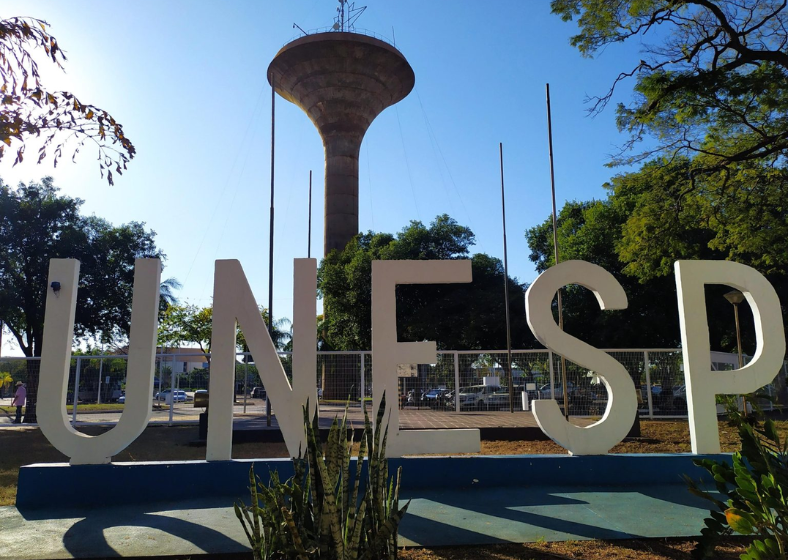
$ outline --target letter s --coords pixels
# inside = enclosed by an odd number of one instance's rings
[[[548,348],[581,366],[597,372],[608,392],[607,407],[601,420],[587,427],[574,426],[565,420],[555,400],[541,400],[533,402],[533,410],[536,420],[543,432],[573,455],[605,454],[625,437],[632,425],[637,409],[637,403],[634,383],[625,368],[616,360],[604,352],[563,332],[555,322],[552,311],[552,301],[557,291],[568,284],[578,284],[594,292],[601,309],[626,309],[627,297],[622,287],[612,275],[599,266],[583,261],[567,261],[552,267],[539,276],[529,287],[526,293],[526,310],[529,327],[537,339]]]

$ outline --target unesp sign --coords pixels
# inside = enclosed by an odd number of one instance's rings
[[[785,340],[779,299],[770,283],[755,269],[730,261],[678,261],[675,266],[691,439],[693,453],[720,453],[714,395],[749,393],[769,383],[783,365]],[[212,357],[209,391],[211,398],[206,457],[210,461],[231,460],[233,390],[235,371],[235,326],[241,325],[271,400],[277,407],[277,420],[290,454],[294,457],[304,445],[302,403],[316,406],[316,259],[294,259],[293,364],[292,386],[288,380],[239,261],[219,259],[215,264]],[[70,259],[51,259],[48,283],[60,282],[61,290],[47,294],[37,416],[41,429],[52,445],[69,457],[71,464],[105,464],[142,434],[150,418],[156,344],[160,267],[159,259],[138,259],[135,271],[125,409],[116,427],[96,437],[77,432],[69,423],[65,406],[80,262]],[[604,454],[625,437],[637,412],[636,388],[624,367],[608,354],[560,331],[553,318],[551,304],[557,290],[568,284],[579,284],[594,292],[601,309],[625,309],[627,296],[613,276],[597,265],[582,261],[567,261],[549,269],[533,282],[526,293],[527,322],[537,339],[549,349],[598,374],[608,393],[607,407],[600,421],[584,428],[567,423],[554,400],[534,401],[534,415],[543,432],[574,455]],[[374,398],[373,407],[376,413],[383,393],[397,394],[397,365],[437,362],[435,342],[396,342],[396,285],[471,282],[471,261],[446,261],[374,261],[372,268],[372,338]],[[712,373],[704,293],[704,284],[724,284],[742,291],[754,315],[757,347],[753,360],[740,370]],[[480,448],[479,430],[435,430],[399,431],[399,410],[390,397],[386,416],[389,420],[388,457],[398,457],[404,454],[478,452]]]

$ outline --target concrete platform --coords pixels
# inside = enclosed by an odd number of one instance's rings
[[[690,495],[682,485],[674,485],[618,488],[566,486],[447,490],[405,492],[403,498],[413,500],[400,527],[400,544],[406,546],[471,545],[515,542],[640,538],[699,535],[708,511],[706,503]],[[0,508],[0,559],[46,559],[215,554],[230,554],[250,551],[245,535],[227,500],[210,500],[158,503],[155,507],[115,506],[98,509],[63,509],[52,519],[44,519],[49,513],[41,510],[37,516],[24,516],[14,507]]]
[[[708,503],[691,495],[679,477],[682,472],[698,478],[705,472],[691,464],[694,455],[656,455],[556,456],[501,456],[425,457],[391,460],[390,469],[403,465],[403,499],[413,499],[400,529],[401,544],[413,546],[566,540],[683,536],[698,535],[708,512]],[[234,498],[247,499],[243,477],[251,461],[203,462],[139,465],[125,464],[85,467],[24,467],[20,480],[20,500],[36,506],[0,507],[0,558],[90,558],[114,556],[148,556],[240,553],[249,550],[245,535],[231,508]],[[120,505],[119,501],[140,498],[141,485],[145,487],[157,502]],[[43,494],[37,504],[24,497],[26,489]],[[267,461],[256,461],[255,473],[265,476]],[[87,496],[83,505],[75,508],[75,489]],[[284,476],[288,460],[270,462]],[[201,500],[180,499],[202,494]],[[730,460],[729,454],[717,457]]]

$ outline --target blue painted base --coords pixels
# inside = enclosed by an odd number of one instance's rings
[[[39,464],[22,467],[20,471],[16,505],[20,511],[38,509],[100,507],[120,504],[149,504],[194,499],[244,499],[248,501],[248,471],[253,463],[258,477],[266,483],[269,471],[277,470],[282,481],[292,475],[292,462],[288,459],[254,460],[114,463],[106,465]],[[414,457],[389,460],[389,469],[393,474],[400,465],[403,469],[402,494],[411,494],[418,489],[480,489],[510,487],[558,486],[583,487],[619,487],[653,485],[683,485],[682,473],[697,479],[707,472],[692,463],[693,459],[707,457],[730,462],[730,455],[702,456],[687,454],[610,455],[574,457],[565,455]]]

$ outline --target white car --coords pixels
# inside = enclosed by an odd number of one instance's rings
[[[173,393],[172,389],[166,389],[158,393],[154,396],[154,400],[158,401],[171,402],[186,402],[188,399],[185,391],[181,390],[175,390]]]
[[[469,409],[474,408],[479,409],[486,408],[492,395],[496,392],[501,390],[500,386],[486,385],[476,385],[463,388],[460,388],[458,395],[461,409]]]

